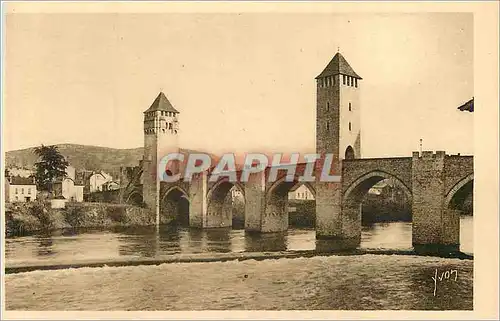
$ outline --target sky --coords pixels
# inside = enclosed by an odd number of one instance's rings
[[[121,148],[143,147],[143,113],[162,90],[180,114],[180,143],[183,148],[206,150],[212,152],[315,152],[316,90],[315,78],[339,50],[353,68],[363,79],[359,84],[361,93],[361,157],[411,156],[411,152],[419,149],[419,139],[423,140],[423,150],[444,150],[448,153],[473,154],[473,113],[457,111],[457,107],[473,97],[473,16],[469,13],[366,14],[294,13],[203,13],[77,14],[15,13],[6,16],[4,104],[4,149],[12,150],[44,144],[70,143]]]

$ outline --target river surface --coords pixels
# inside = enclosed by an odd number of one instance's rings
[[[306,309],[354,309],[471,310],[473,306],[473,261],[412,256],[363,255],[359,256],[337,256],[256,261],[164,264],[155,266],[89,268],[31,272],[5,275],[6,309],[11,310],[193,310],[248,309],[271,310]],[[182,253],[302,250],[315,249],[315,232],[308,229],[291,229],[287,233],[264,235],[249,235],[240,230],[221,229],[211,230],[173,229],[163,226],[158,233],[155,228],[125,229],[110,231],[91,230],[74,232],[57,232],[50,236],[38,235],[6,239],[6,263],[56,262],[73,258],[91,260],[133,257],[151,257]],[[372,249],[411,249],[411,223],[386,223],[363,228],[361,248]],[[461,251],[473,254],[472,233],[472,216],[461,219]],[[435,282],[433,278],[447,272],[451,277]]]

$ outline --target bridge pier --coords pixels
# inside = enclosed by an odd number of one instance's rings
[[[343,182],[324,182],[319,180],[320,176],[317,175],[316,186],[316,247],[318,251],[331,251],[355,249],[359,246],[361,238],[361,211],[360,207],[353,204],[343,204]],[[342,173],[342,161],[333,161],[331,167],[331,171],[330,175]]]
[[[262,221],[261,232],[282,232],[288,230],[288,204],[286,196],[273,194],[268,196],[268,200],[265,205],[264,216],[263,214]]]
[[[215,200],[211,200],[211,203],[208,207],[206,218],[206,223],[204,227],[207,228],[228,227],[232,227],[232,208],[230,207],[224,206],[224,202],[217,201]]]
[[[265,211],[266,193],[265,172],[251,173],[245,186],[245,230],[251,232],[262,232],[262,218]]]
[[[329,182],[316,182],[316,239],[327,239],[336,238],[340,239],[343,237],[342,228],[342,187],[341,183]]]
[[[189,215],[189,226],[192,227],[202,228],[206,227],[207,215],[207,191],[208,187],[207,182],[207,174],[208,173],[204,172],[199,174],[193,175],[190,186],[189,191],[190,196]]]
[[[424,151],[420,157],[418,152],[413,152],[412,169],[412,187],[413,191],[412,214],[413,218],[412,237],[412,241],[415,251],[423,253],[449,252],[459,251],[459,241],[460,219],[456,211],[449,209],[445,207],[445,152],[439,151],[434,154],[429,151]]]

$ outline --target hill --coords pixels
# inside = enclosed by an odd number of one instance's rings
[[[101,170],[113,174],[118,173],[120,166],[137,166],[143,154],[143,147],[128,149],[118,149],[105,147],[71,144],[57,144],[58,149],[61,153],[70,163],[74,167],[78,169],[95,170]],[[30,148],[6,152],[5,158],[6,167],[20,167],[31,168],[37,160],[37,156],[34,152],[34,147]]]
[[[101,170],[110,174],[114,177],[118,176],[120,167],[134,166],[138,165],[143,156],[143,147],[128,149],[120,149],[87,145],[69,144],[57,144],[58,149],[65,158],[69,161],[70,165],[74,167],[78,170],[84,170],[96,171]],[[34,152],[34,147],[25,149],[17,150],[7,152],[5,157],[6,167],[31,168],[37,160],[37,156]],[[184,153],[197,153],[198,151],[186,149],[180,149]],[[211,155],[214,161],[218,159],[216,155]]]

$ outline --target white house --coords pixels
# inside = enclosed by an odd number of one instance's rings
[[[80,183],[76,183],[71,177],[66,177],[58,181],[53,184],[53,188],[56,196],[61,196],[65,199],[70,201],[81,202],[83,201],[83,193],[84,185]]]
[[[29,178],[17,176],[12,176],[14,177],[6,178],[6,202],[29,202],[35,200],[37,195],[37,191],[36,184],[34,178]]]
[[[84,183],[76,180],[76,172],[74,167],[68,166],[66,169],[66,176],[57,180],[53,185],[53,190],[56,197],[62,197],[68,201],[83,202]]]
[[[313,200],[315,199],[312,193],[307,187],[306,185],[300,185],[299,187],[289,192],[288,197],[289,200]]]
[[[112,182],[113,181],[112,176],[106,173],[102,172],[94,172],[89,178],[90,189],[90,193],[96,192],[98,191],[102,191],[108,188],[108,183]]]

